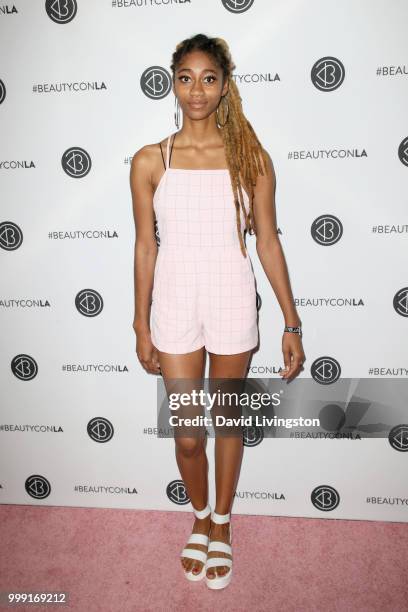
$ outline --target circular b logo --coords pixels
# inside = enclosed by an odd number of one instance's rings
[[[311,230],[312,238],[319,244],[325,246],[330,246],[336,243],[341,239],[343,232],[343,227],[341,221],[333,215],[325,214],[320,216],[312,223]]]
[[[77,12],[77,4],[76,0],[65,0],[56,2],[55,0],[46,0],[45,7],[47,15],[57,24],[65,24],[71,21],[75,16]]]
[[[99,315],[103,308],[103,300],[101,295],[96,291],[92,289],[84,289],[77,294],[75,298],[75,305],[78,311],[83,315],[89,317],[93,317]]]
[[[165,68],[158,66],[153,66],[146,69],[143,73],[140,80],[140,85],[143,92],[146,96],[152,99],[161,99],[167,96],[171,90],[172,80],[170,73]]]
[[[6,88],[4,83],[1,79],[0,82],[0,104],[3,102],[6,96]]]
[[[408,317],[408,287],[404,287],[398,291],[395,295],[393,299],[393,306],[397,313],[402,316]]]
[[[169,483],[166,489],[167,496],[172,502],[178,505],[185,505],[189,503],[190,499],[187,494],[186,488],[184,482],[181,480],[174,480]]]
[[[398,150],[398,156],[400,160],[404,165],[408,166],[408,137],[406,137],[400,144]]]
[[[19,354],[12,359],[11,365],[11,369],[13,373],[19,380],[26,381],[31,380],[37,376],[38,370],[38,366],[35,360],[31,356],[24,354]]]
[[[257,290],[256,293],[256,306],[258,313],[260,309],[262,304],[262,299]]]
[[[242,13],[248,10],[253,4],[254,0],[222,0],[223,6],[229,11],[233,13]]]
[[[316,61],[311,70],[311,80],[315,87],[321,91],[327,92],[328,91],[332,91],[336,89],[343,83],[345,75],[345,70],[341,61],[334,57],[327,56]]]
[[[101,417],[95,417],[88,422],[87,428],[87,432],[90,438],[95,441],[100,443],[104,443],[109,441],[113,438],[114,430],[112,423],[105,418]]]
[[[83,149],[79,147],[72,147],[65,151],[61,159],[62,168],[68,175],[74,178],[82,178],[88,174],[91,168],[91,159],[88,153]]]
[[[332,487],[326,485],[322,485],[317,487],[312,491],[311,495],[311,499],[312,503],[318,510],[325,511],[331,511],[335,509],[339,505],[340,499],[339,493]]]
[[[254,447],[258,445],[263,441],[264,437],[264,433],[262,428],[257,425],[252,425],[250,426],[245,426],[243,429],[243,442],[244,446],[249,447]]]
[[[390,431],[388,437],[389,442],[392,448],[400,452],[408,452],[408,425],[406,424],[394,426]]]
[[[23,239],[23,235],[21,229],[15,223],[6,221],[0,223],[0,247],[4,249],[9,251],[14,250],[20,247],[22,243]]]
[[[312,364],[311,369],[311,374],[313,379],[318,383],[326,385],[331,384],[335,382],[339,379],[341,372],[341,368],[339,362],[331,357],[325,356],[315,360]]]
[[[25,485],[25,489],[28,494],[33,498],[38,499],[44,499],[50,495],[51,490],[51,486],[48,480],[44,476],[38,475],[32,475],[26,479]]]

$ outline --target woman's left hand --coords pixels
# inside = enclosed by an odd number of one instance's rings
[[[305,355],[303,349],[301,337],[299,334],[292,332],[284,332],[282,340],[282,348],[285,366],[285,367],[282,371],[285,373],[280,376],[288,382],[297,376],[303,368],[303,363],[305,360]]]

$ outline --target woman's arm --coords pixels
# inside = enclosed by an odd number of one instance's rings
[[[132,159],[130,174],[130,184],[132,196],[135,231],[134,266],[134,285],[135,305],[133,326],[137,339],[136,351],[141,364],[149,373],[158,373],[160,370],[157,352],[151,341],[150,328],[150,310],[155,266],[158,249],[155,235],[154,224],[152,173],[153,163],[150,146],[146,146],[136,152]]]
[[[277,230],[275,199],[276,178],[272,161],[268,153],[266,152],[268,164],[264,171],[264,175],[259,175],[254,190],[254,202],[253,206],[257,232],[256,241],[257,253],[267,277],[270,282],[282,311],[284,317],[285,325],[297,327],[301,322],[295,306],[285,258]],[[284,332],[282,343],[286,374],[281,377],[290,380],[298,374],[302,366],[305,357],[300,336],[292,332]]]
[[[283,314],[286,325],[297,326],[301,323],[295,307],[285,258],[277,230],[275,199],[276,179],[272,160],[267,152],[268,166],[264,170],[265,174],[258,176],[256,186],[254,190],[254,211],[257,230],[256,247],[260,261],[275,293]]]
[[[133,326],[136,332],[150,330],[150,306],[154,271],[158,248],[154,234],[153,193],[151,179],[151,161],[147,149],[144,147],[136,152],[132,159],[130,174],[130,179],[135,227],[134,272],[135,306]]]

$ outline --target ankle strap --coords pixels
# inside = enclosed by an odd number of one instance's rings
[[[230,522],[230,513],[224,514],[223,515],[219,514],[214,511],[211,514],[211,518],[214,523],[218,524],[222,524]]]
[[[203,519],[207,517],[211,512],[211,508],[209,504],[207,504],[207,506],[202,510],[196,510],[193,506],[193,511],[195,516],[199,519]]]

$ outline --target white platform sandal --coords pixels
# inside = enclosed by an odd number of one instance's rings
[[[197,533],[192,533],[189,538],[186,547],[182,551],[180,556],[186,558],[197,560],[203,563],[203,567],[199,573],[195,574],[191,570],[187,572],[184,569],[184,573],[187,579],[191,581],[198,581],[204,578],[206,570],[205,565],[207,558],[207,553],[200,550],[189,548],[187,546],[189,544],[201,544],[208,547],[209,536]],[[211,508],[208,503],[205,509],[199,511],[193,508],[194,515],[199,519],[205,519],[211,512]]]
[[[208,555],[205,568],[206,572],[210,568],[218,566],[226,566],[230,568],[226,574],[222,576],[216,576],[213,578],[206,577],[206,584],[211,589],[221,589],[227,586],[230,582],[232,578],[232,559],[224,557],[213,557],[209,558]],[[232,528],[230,523],[230,544],[215,540],[210,542],[208,549],[208,553],[213,552],[221,552],[229,554],[232,556],[232,550],[231,546],[232,538]],[[211,515],[211,520],[217,524],[222,524],[230,522],[231,514],[229,513],[223,515],[219,514],[214,511]]]

